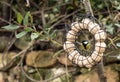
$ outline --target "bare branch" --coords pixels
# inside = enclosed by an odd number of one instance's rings
[[[103,60],[101,60],[101,61],[96,67],[97,71],[100,81],[101,82],[107,82],[105,75],[104,76],[104,71]],[[83,0],[84,5],[86,10],[86,13],[92,15],[90,16],[94,16],[93,11],[91,7],[90,1],[88,0]]]
[[[93,11],[91,7],[90,1],[88,0],[83,0],[83,3],[85,7],[87,15],[88,14],[92,14],[90,15],[94,16]]]

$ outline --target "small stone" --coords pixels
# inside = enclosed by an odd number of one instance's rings
[[[26,59],[26,63],[28,66],[37,67],[50,67],[54,65],[57,61],[57,59],[55,58],[53,58],[54,53],[50,51],[31,51],[33,52],[29,52],[27,55]]]
[[[0,51],[4,51],[4,50],[8,45],[9,38],[5,36],[0,36]]]
[[[73,66],[72,62],[68,60],[68,59],[65,53],[61,53],[61,54],[58,58],[57,56],[58,62],[59,62],[64,65],[71,66]]]
[[[12,60],[16,55],[18,53],[12,52],[7,53],[9,54],[5,54],[5,57],[3,53],[0,53],[0,68],[5,67],[3,66],[7,64],[7,62],[8,62]],[[3,56],[4,56],[4,57],[3,58]],[[6,58],[6,56],[7,56],[7,57]],[[4,64],[4,65],[3,65],[3,64]]]
[[[27,40],[28,38],[29,37],[25,36],[23,37],[22,37],[17,40],[16,39],[15,45],[17,48],[23,50],[27,47],[28,47],[28,46],[30,42],[31,41]]]

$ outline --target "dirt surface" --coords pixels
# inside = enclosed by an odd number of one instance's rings
[[[94,71],[92,72],[90,72],[76,77],[76,78],[75,82],[100,82],[99,78],[96,72]],[[119,82],[118,79],[119,79],[118,76],[119,76],[118,72],[113,70],[112,67],[113,66],[106,66],[105,69],[105,74],[107,78],[107,82]]]

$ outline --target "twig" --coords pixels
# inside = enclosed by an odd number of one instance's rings
[[[67,3],[58,4],[52,7],[46,7],[48,8],[45,7],[44,11],[47,11],[57,7],[60,7],[66,5],[71,4],[71,2],[67,2]],[[32,15],[36,15],[41,13],[41,10],[37,10],[39,11],[35,11],[30,14]],[[38,8],[40,7],[35,4],[37,9]]]
[[[12,46],[16,40],[16,38],[14,38],[12,39],[12,37],[13,35],[12,34],[7,44],[9,45],[5,49],[3,53],[3,56],[2,56],[2,64],[3,64],[3,66],[5,66],[4,61],[6,57],[6,59],[8,59],[8,52],[9,50]],[[5,61],[8,62],[8,60]],[[12,39],[12,40],[11,39]],[[11,41],[10,41],[11,40]]]
[[[107,82],[106,75],[105,77],[104,70],[103,66],[104,68],[103,64],[103,60],[101,60],[101,62],[96,66],[96,70],[100,79],[100,82]]]
[[[32,78],[26,73],[23,67],[23,63],[21,63],[21,69],[23,73],[27,78],[33,82],[49,82],[53,80],[66,74],[66,72],[63,73],[55,76],[46,80],[39,81]],[[72,70],[68,70],[68,73],[72,73],[76,71],[75,69],[70,69]]]
[[[66,16],[60,20],[58,21],[50,27],[52,29],[58,24],[62,21],[66,19],[74,14],[78,12],[78,10],[77,10],[72,13]]]
[[[10,5],[12,4],[7,3],[4,1],[0,1],[0,3],[5,5],[9,7],[16,13],[17,13],[17,10],[12,6]]]
[[[83,0],[83,5],[84,3],[85,9],[87,14],[91,14],[91,16],[94,16],[93,11],[91,7],[90,1],[88,0]]]
[[[30,49],[33,44],[33,40],[28,47],[20,52],[15,56],[14,56],[12,60],[5,65],[4,67],[0,68],[0,71],[5,72],[7,71],[16,64],[17,64],[17,58],[16,57],[20,56],[22,53],[24,56],[24,52],[25,54],[28,50],[29,49]],[[21,61],[20,62],[21,64]]]
[[[108,37],[108,40],[110,40],[110,43],[107,45],[110,46],[111,44],[116,48],[114,49],[118,49],[114,43],[114,39],[113,41],[112,39]]]
[[[113,22],[117,22],[115,21],[119,20],[120,15],[120,11],[113,19]]]
[[[17,56],[18,57],[29,49],[30,49],[33,44],[34,41],[31,41],[28,46],[28,47],[25,48],[25,49],[20,52],[15,56],[13,58],[14,60]]]
[[[11,7],[10,5],[9,14],[9,22],[13,21],[12,20],[12,14],[13,16],[12,8],[13,0],[11,0],[10,3]]]
[[[26,6],[29,7],[30,7],[30,1],[28,0],[26,0]]]
[[[44,7],[43,5],[41,12],[42,21],[43,27],[44,27],[46,23],[44,11]]]
[[[10,22],[0,17],[0,21],[2,21],[8,24],[12,24]]]
[[[48,23],[48,25],[60,20],[60,19],[65,17],[65,15],[59,15],[61,16],[57,16],[53,19],[49,21],[48,21],[47,25]]]
[[[2,7],[3,18],[7,20],[8,20],[8,14],[6,13],[8,10],[8,6],[7,6],[4,4],[2,5],[3,9]],[[9,3],[9,0],[4,0],[4,2]]]
[[[61,74],[53,77],[45,81],[46,82],[50,82],[50,81],[55,79],[56,78],[57,78],[66,74],[66,72],[65,72]],[[67,71],[69,72],[67,73],[72,73],[76,72],[76,69],[72,69]]]
[[[70,82],[69,79],[68,69],[67,64],[67,59],[64,61],[66,61],[66,66],[65,64],[66,72],[67,81]],[[66,57],[67,58],[67,54]]]
[[[111,16],[112,18],[111,13],[107,0],[104,0],[104,2],[107,8],[107,10],[111,19]]]

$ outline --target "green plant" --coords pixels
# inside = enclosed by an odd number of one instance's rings
[[[43,30],[39,32],[40,31],[37,31],[33,23],[33,17],[29,11],[24,15],[26,16],[22,16],[22,15],[19,11],[17,14],[17,20],[16,22],[15,20],[16,24],[12,24],[5,26],[1,27],[7,30],[12,30],[16,31],[20,29],[22,29],[22,31],[21,31],[15,35],[17,37],[15,38],[20,38],[26,35],[26,34],[30,34],[31,40],[33,40],[39,37],[41,40],[49,40],[53,39],[56,35],[55,36],[56,31],[54,29],[52,33],[51,30],[51,29],[47,27]]]

